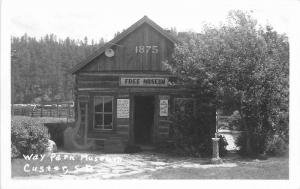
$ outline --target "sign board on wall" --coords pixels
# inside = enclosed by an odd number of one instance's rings
[[[155,78],[157,77],[152,78],[136,77],[121,77],[120,80],[120,86],[129,86],[146,87],[167,87],[168,85],[168,78]]]
[[[129,99],[117,99],[117,118],[129,118]]]
[[[160,116],[168,116],[168,100],[160,100]]]

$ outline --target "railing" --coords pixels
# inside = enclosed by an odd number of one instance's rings
[[[56,103],[54,104],[14,104],[12,107],[12,115],[26,116],[35,117],[49,117],[68,118],[74,118],[74,107],[73,103]]]

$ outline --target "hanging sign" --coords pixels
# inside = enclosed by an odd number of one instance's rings
[[[160,100],[160,116],[168,116],[168,100]]]
[[[117,118],[129,118],[129,99],[117,99]]]
[[[121,77],[120,80],[120,86],[129,86],[146,87],[167,87],[168,85],[168,78],[152,78],[134,77]]]

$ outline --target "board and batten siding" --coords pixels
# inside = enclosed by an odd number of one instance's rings
[[[85,128],[85,140],[94,140],[97,147],[104,148],[105,151],[115,150],[116,151],[122,151],[122,145],[129,143],[134,144],[134,110],[135,96],[149,95],[155,98],[153,134],[153,143],[167,139],[170,125],[169,116],[171,103],[173,96],[182,93],[187,93],[186,89],[182,89],[176,85],[177,81],[177,77],[168,72],[165,67],[163,62],[170,62],[176,41],[158,25],[145,16],[111,41],[107,43],[92,55],[72,69],[72,73],[75,74],[75,82],[74,89],[75,101],[85,103],[87,117],[81,128]],[[94,117],[95,113],[94,106],[94,98],[97,96],[109,96],[113,98],[113,126],[111,130],[102,130],[94,128]],[[141,78],[139,81],[146,78],[164,80],[163,84],[134,85],[126,84],[122,81],[127,78],[132,79]],[[129,99],[129,117],[117,117],[117,105],[118,99]],[[168,115],[160,115],[160,100],[168,100]],[[105,53],[109,48],[113,50],[114,56],[108,57]]]
[[[129,71],[127,70],[136,71],[164,71],[165,69],[161,61],[170,61],[174,46],[172,42],[171,42],[151,27],[146,23],[139,28],[134,31],[120,41],[117,45],[113,45],[112,48],[116,54],[112,57],[107,57],[104,53],[99,56],[93,60],[79,72],[91,72],[114,71]],[[158,53],[153,53],[151,48],[146,54],[146,52],[142,53],[136,52],[136,48],[140,46],[152,46],[150,47],[156,46],[158,50]]]

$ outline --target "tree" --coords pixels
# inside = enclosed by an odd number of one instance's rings
[[[70,69],[105,43],[102,37],[100,41],[102,43],[96,44],[88,45],[88,40],[86,36],[83,41],[78,40],[77,42],[69,38],[69,37],[63,40],[59,39],[53,34],[47,35],[38,40],[35,38],[25,35],[21,37],[12,37],[11,41],[12,51],[11,55],[12,86],[12,103],[34,103],[38,99],[42,99],[39,101],[55,101],[55,96],[57,95],[61,96],[61,100],[72,100],[73,77],[69,72]]]
[[[284,106],[287,113],[288,101],[288,89],[289,47],[287,37],[276,32],[269,26],[257,28],[257,22],[249,14],[241,11],[231,11],[229,15],[227,24],[224,24],[219,27],[206,26],[201,34],[191,33],[182,33],[177,37],[183,42],[176,46],[174,55],[173,62],[169,63],[169,69],[180,77],[182,82],[198,86],[200,90],[214,91],[216,94],[218,107],[230,106],[238,109],[242,119],[242,127],[249,133],[247,145],[247,149],[249,153],[263,153],[266,148],[266,139],[271,135],[277,134],[279,130],[279,115]],[[227,100],[227,104],[223,102]]]

